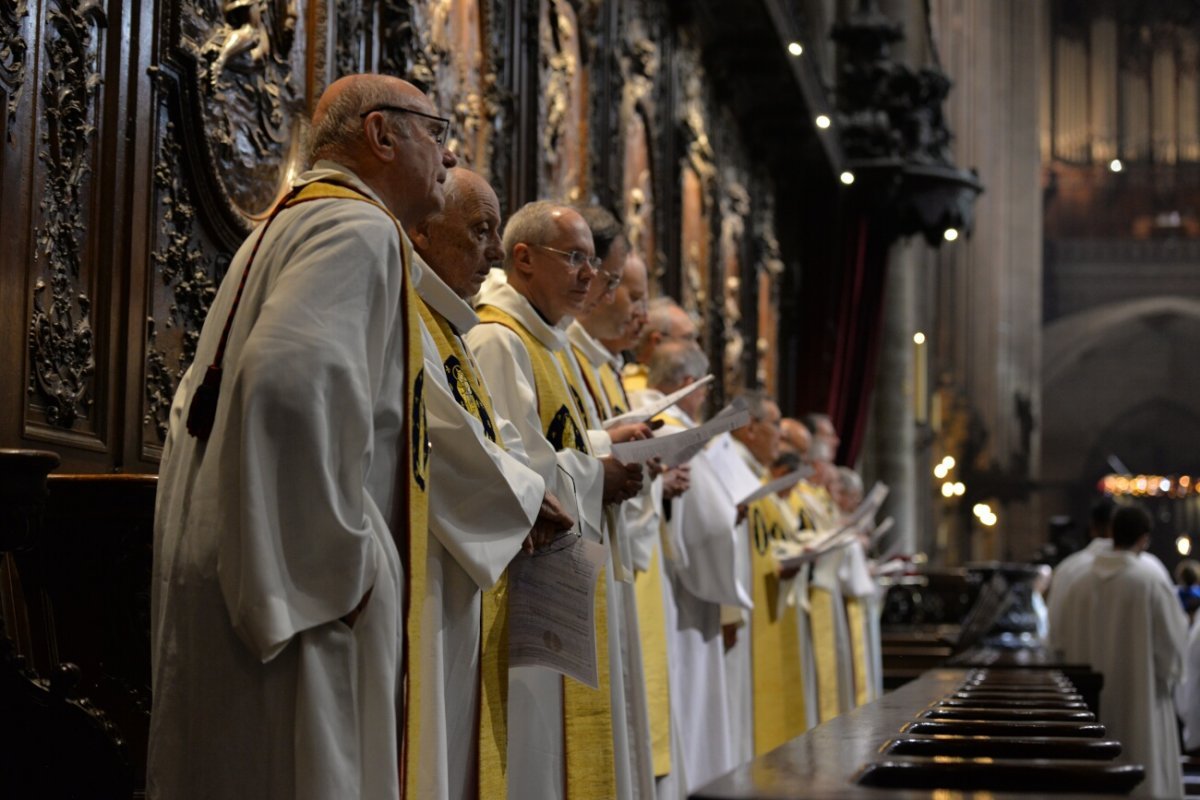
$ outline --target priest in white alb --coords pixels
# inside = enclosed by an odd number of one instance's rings
[[[475,173],[457,166],[446,176],[444,208],[409,229],[422,268],[416,276],[425,338],[425,392],[430,446],[429,534],[424,575],[412,570],[412,593],[424,596],[420,629],[410,633],[410,643],[419,642],[419,715],[412,715],[405,750],[409,769],[416,773],[416,796],[423,798],[502,798],[506,790],[507,721],[506,567],[522,546],[531,548],[570,528],[571,522],[538,473],[529,467],[517,429],[495,412],[486,382],[461,337],[479,322],[465,298],[475,295],[490,266],[501,261],[499,203],[490,185]]]
[[[192,368],[183,377],[172,408],[157,497],[151,601],[152,706],[146,789],[150,798],[394,799],[401,795],[399,715],[403,713],[406,540],[424,529],[427,478],[422,444],[421,341],[408,240],[402,229],[441,207],[443,178],[456,159],[444,146],[448,124],[418,89],[394,77],[349,76],[329,85],[315,109],[312,134],[313,166],[239,249],[209,311]]]
[[[497,413],[513,421],[531,462],[571,514],[577,514],[583,536],[607,545],[604,506],[626,499],[641,489],[642,466],[622,464],[606,452],[609,441],[588,439],[582,388],[567,376],[557,355],[568,346],[564,328],[581,309],[597,268],[590,231],[578,213],[566,207],[538,201],[518,210],[506,224],[502,243],[507,280],[487,284],[476,301],[481,322],[465,335],[490,388]],[[621,608],[617,605],[612,559],[607,559],[600,580],[596,608],[601,690],[594,690],[542,667],[510,668],[508,788],[510,797],[633,797],[621,654]]]
[[[1148,546],[1153,523],[1149,514],[1139,506],[1122,506],[1112,518],[1112,550],[1096,555],[1087,573],[1068,586],[1062,598],[1060,622],[1050,628],[1050,646],[1061,649],[1067,662],[1088,664],[1105,677],[1100,696],[1099,721],[1105,725],[1108,736],[1122,742],[1122,757],[1145,766],[1145,780],[1131,793],[1137,796],[1162,798],[1183,796],[1178,727],[1172,697],[1176,685],[1183,677],[1187,627],[1186,617],[1171,587],[1163,583],[1156,570],[1138,556]]]

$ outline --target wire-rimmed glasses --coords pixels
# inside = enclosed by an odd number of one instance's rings
[[[539,244],[533,244],[531,246],[563,256],[567,264],[572,271],[576,271],[586,264],[595,272],[600,272],[601,259],[593,255],[591,256],[584,252],[579,250],[566,251],[556,248]]]
[[[441,117],[401,106],[384,105],[372,108],[360,114],[360,118],[364,118],[373,112],[393,112],[411,114],[438,123],[438,127],[430,129],[430,133],[439,146],[444,146],[448,140],[451,128],[451,119]]]

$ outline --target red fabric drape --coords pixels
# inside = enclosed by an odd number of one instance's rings
[[[844,225],[841,252],[832,259],[842,268],[812,275],[801,290],[801,305],[806,320],[801,327],[797,384],[798,413],[820,411],[829,414],[842,439],[837,463],[852,464],[857,460],[863,444],[878,367],[888,249],[887,241],[875,233],[869,218],[853,215]]]

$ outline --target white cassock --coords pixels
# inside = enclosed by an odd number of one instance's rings
[[[753,604],[750,593],[752,581],[750,554],[751,538],[747,519],[734,526],[733,589],[747,592],[741,603],[722,605],[722,624],[739,624],[736,643],[724,653],[730,733],[735,763],[739,765],[753,760],[755,735],[751,611]],[[736,512],[737,502],[762,485],[762,476],[749,462],[757,464],[744,446],[727,434],[714,439],[704,453],[714,474],[718,476],[730,503]],[[689,560],[693,550],[689,545]]]
[[[861,642],[865,683],[862,689],[865,702],[870,702],[882,695],[882,668],[881,631],[879,617],[881,613],[880,599],[882,594],[880,588],[870,572],[869,562],[861,542],[856,538],[845,547],[838,575],[841,592],[844,598],[853,598],[859,602],[863,618],[863,626]],[[856,634],[852,628],[848,628],[851,638]],[[853,699],[853,705],[857,706],[857,695]],[[856,674],[855,689],[859,688]]]
[[[1187,632],[1186,618],[1171,588],[1164,584],[1155,569],[1130,551],[1111,550],[1096,556],[1089,571],[1068,587],[1062,600],[1062,614],[1071,624],[1050,628],[1051,644],[1061,649],[1068,660],[1089,664],[1104,675],[1099,717],[1109,736],[1122,742],[1122,758],[1146,766],[1146,779],[1132,793],[1137,796],[1176,797],[1183,795],[1179,745],[1172,695],[1173,688],[1182,675]]]
[[[536,518],[544,493],[544,479],[529,467],[521,438],[512,424],[497,413],[493,422],[504,449],[486,438],[480,421],[454,399],[436,343],[423,324],[425,361],[425,396],[430,453],[429,529],[426,592],[421,614],[420,689],[422,693],[419,753],[418,795],[422,798],[468,798],[477,793],[481,592],[494,586],[520,548]],[[413,258],[416,287],[423,300],[462,334],[478,324],[478,316],[417,255]]]
[[[1064,618],[1063,613],[1062,599],[1066,594],[1068,588],[1089,571],[1095,558],[1101,554],[1112,552],[1112,539],[1097,537],[1092,539],[1086,547],[1068,556],[1054,568],[1047,602],[1049,634],[1053,638],[1055,626],[1070,625],[1070,618]],[[1149,552],[1144,551],[1139,554],[1139,559],[1151,567],[1167,586],[1173,589],[1174,583],[1166,568],[1158,558]]]
[[[1190,752],[1200,748],[1200,614],[1197,614],[1189,632],[1185,656],[1184,676],[1176,690],[1175,697],[1177,713],[1183,724],[1183,749]]]
[[[610,516],[609,541],[613,546],[613,559],[620,559],[628,582],[618,579],[613,586],[621,616],[621,665],[623,674],[626,722],[632,798],[650,798],[655,796],[655,788],[651,733],[636,592],[633,578],[635,570],[648,568],[653,550],[643,536],[635,541],[636,535],[644,533],[644,527],[630,528],[630,518],[645,513],[653,487],[652,481],[644,480],[641,493],[613,510]],[[610,453],[612,439],[602,428],[602,421],[614,414],[605,397],[594,398],[578,365],[575,351],[568,346],[569,359],[574,371],[574,383],[583,388],[584,412],[588,419],[590,443],[594,453]],[[614,357],[577,322],[573,321],[567,326],[568,343],[582,348],[596,370],[604,361],[615,361],[616,372],[620,375],[620,359]],[[631,501],[637,507],[630,511]]]
[[[398,457],[409,449],[398,440],[406,411],[401,242],[396,223],[367,202],[319,199],[282,211],[269,227],[253,264],[230,334],[214,428],[206,444],[186,434],[185,421],[191,398],[213,356],[257,232],[239,249],[210,309],[193,364],[182,380],[171,410],[156,503],[151,632],[153,693],[146,788],[153,798],[394,798],[399,795],[397,713],[402,621],[399,613],[404,574],[390,529]],[[321,162],[297,182],[333,177],[366,189],[353,175],[329,162]],[[342,622],[370,589],[372,595],[352,629]]]
[[[531,464],[558,496],[569,513],[578,513],[584,535],[595,541],[604,541],[603,469],[596,457],[571,449],[556,452],[544,435],[538,412],[536,385],[531,360],[519,336],[499,323],[475,326],[465,337],[485,375],[497,414],[510,420],[520,436]],[[558,798],[564,794],[563,753],[562,675],[551,670],[534,667],[512,667],[509,674],[509,796],[513,798]],[[622,798],[632,797],[626,704],[621,664],[622,613],[616,591],[607,591],[608,642],[617,794]],[[492,281],[480,294],[477,302],[493,305],[512,315],[546,347],[555,352],[568,346],[564,330],[570,319],[557,328],[546,323],[530,303],[504,282]],[[616,586],[611,559],[606,560],[606,585]],[[604,657],[606,643],[599,642],[599,657]]]
[[[737,766],[731,734],[730,709],[725,699],[729,696],[721,622],[721,604],[747,609],[752,605],[746,584],[740,582],[736,567],[745,560],[738,548],[735,528],[736,508],[720,473],[714,469],[704,452],[690,461],[690,489],[670,502],[670,519],[666,521],[664,538],[678,554],[667,562],[669,582],[668,638],[673,731],[677,731],[682,767],[672,769],[686,794],[694,791]],[[647,390],[631,398],[635,408],[662,399],[659,391]],[[697,423],[678,407],[671,407],[666,414],[691,428]],[[748,629],[742,628],[739,638],[748,636]]]

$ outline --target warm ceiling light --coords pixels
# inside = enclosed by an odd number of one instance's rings
[[[958,230],[954,228],[947,228],[944,232],[943,236],[946,242],[955,242],[959,236]]]
[[[943,459],[941,463],[948,469],[953,469],[956,465],[956,461],[954,457],[950,455],[946,455]]]
[[[949,470],[944,464],[938,464],[933,470],[935,477],[939,479],[943,479],[947,477]]]
[[[946,482],[942,484],[941,491],[943,496],[948,498],[953,496],[955,493],[955,485],[950,482]]]
[[[926,335],[922,332],[919,331],[913,334],[913,342],[918,345],[924,344],[926,340]]]
[[[850,185],[854,183],[855,177],[853,173],[849,171],[845,171],[841,173],[840,178],[841,182],[846,185]]]
[[[815,122],[818,128],[823,129],[829,128],[831,124],[831,120],[827,115],[821,114],[816,117]]]
[[[1192,543],[1189,537],[1185,536],[1181,536],[1177,538],[1176,543],[1177,552],[1182,556],[1186,556],[1190,555],[1192,547]]]
[[[1123,164],[1121,160],[1115,158],[1110,162],[1109,167],[1110,171],[1117,173],[1123,171]]]
[[[961,482],[955,482],[953,485],[953,493],[957,496],[961,496],[965,494],[965,484]]]
[[[788,51],[792,56],[797,57],[801,56],[803,52],[803,47],[798,41],[793,41],[788,44]]]

